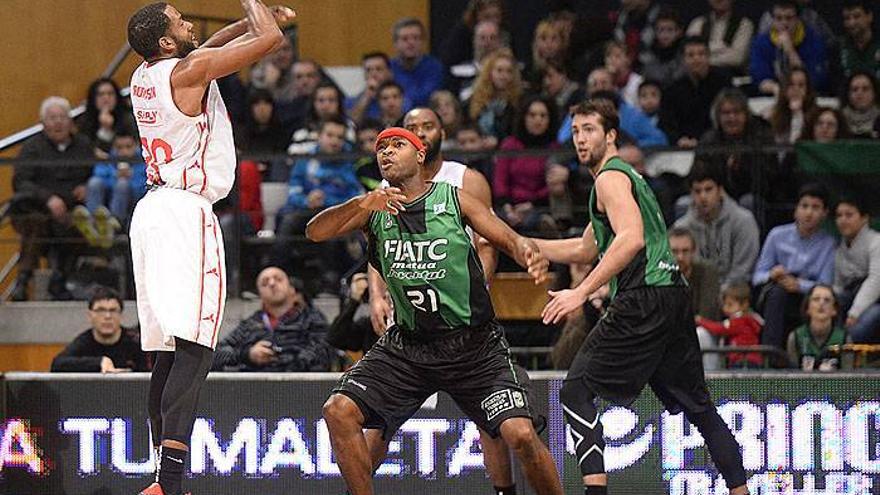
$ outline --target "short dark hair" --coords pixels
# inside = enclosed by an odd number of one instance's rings
[[[379,85],[376,91],[376,96],[381,95],[382,91],[383,91],[389,87],[394,87],[398,89],[404,95],[404,89],[400,84],[393,80],[388,80]]]
[[[839,199],[836,206],[839,206],[843,204],[849,205],[853,207],[863,216],[870,215],[868,208],[867,203],[862,197],[855,195],[846,195]]]
[[[800,11],[800,7],[795,0],[773,0],[771,3],[771,10],[770,8],[771,14],[773,9],[778,8],[790,8],[795,10],[799,15]]]
[[[118,292],[111,288],[104,286],[97,286],[93,291],[88,303],[88,309],[92,311],[96,302],[104,300],[115,300],[119,303],[120,309],[123,309],[123,301]]]
[[[685,48],[689,45],[700,45],[705,47],[708,49],[709,45],[709,41],[706,37],[697,35],[691,35],[685,37],[682,41],[681,46],[682,54]]]
[[[696,240],[691,230],[685,227],[673,227],[668,230],[667,235],[668,238],[675,237],[687,237],[691,242],[694,247],[696,247]]]
[[[855,79],[859,77],[863,77],[867,78],[872,87],[875,97],[875,104],[880,92],[880,84],[872,72],[862,69],[855,69],[847,79],[844,90],[843,99],[844,106],[850,106],[851,104],[849,100],[850,87]]]
[[[382,122],[374,118],[368,117],[364,117],[357,125],[357,131],[367,130],[368,129],[373,129],[381,131],[384,127]]]
[[[336,116],[329,117],[325,119],[321,120],[319,127],[319,133],[323,131],[326,126],[330,124],[334,124],[342,126],[343,128],[347,128],[347,123],[344,117],[340,115],[334,115]]]
[[[651,86],[655,87],[659,90],[662,95],[663,91],[663,85],[658,81],[654,79],[645,79],[639,84],[638,90],[640,93],[643,88]]]
[[[832,303],[835,310],[839,312],[840,304],[836,294],[832,286],[824,283],[817,283],[812,287],[802,299],[801,308],[801,313],[804,319],[808,319],[807,311],[810,299],[814,291],[819,288],[823,288],[829,291],[832,296]]]
[[[167,2],[157,2],[145,6],[134,13],[128,21],[128,42],[132,49],[146,60],[154,59],[160,52],[159,39],[166,35],[171,20],[165,13]]]
[[[827,209],[829,205],[829,193],[827,188],[823,185],[819,183],[809,183],[804,185],[799,189],[798,196],[798,202],[804,197],[808,196],[816,198],[822,201],[824,207]]]
[[[680,15],[678,11],[674,8],[667,6],[662,6],[656,16],[654,22],[655,26],[659,21],[663,20],[667,20],[675,22],[679,27],[682,27],[682,20]]]
[[[707,160],[700,158],[696,158],[688,175],[687,182],[689,187],[698,182],[708,181],[712,181],[719,187],[724,187],[724,181],[722,172],[718,166]]]
[[[433,108],[429,106],[417,106],[404,113],[403,121],[405,121],[407,116],[411,113],[417,110],[431,112],[436,118],[441,127],[445,126],[442,118],[438,112]]]
[[[396,41],[398,37],[399,31],[403,29],[403,28],[415,26],[419,27],[423,36],[424,36],[425,32],[425,27],[423,23],[417,18],[413,17],[404,17],[395,22],[392,30],[393,40]]]
[[[390,67],[390,59],[386,53],[379,51],[372,51],[362,55],[361,60],[362,63],[369,59],[378,58],[382,58],[386,65]]]
[[[745,283],[735,283],[723,289],[721,293],[721,298],[730,298],[741,303],[748,303],[750,300],[751,293],[749,285]]]
[[[843,0],[842,5],[841,11],[844,11],[858,8],[862,9],[866,13],[873,13],[874,6],[872,0]]]
[[[605,133],[613,130],[620,134],[619,125],[619,116],[614,102],[605,98],[591,98],[573,106],[570,110],[570,116],[595,114],[599,116]]]
[[[480,137],[484,137],[484,134],[481,128],[476,124],[472,122],[466,122],[461,125],[456,129],[455,134],[467,131],[472,131],[477,133]]]

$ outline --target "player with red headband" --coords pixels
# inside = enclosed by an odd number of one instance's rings
[[[377,137],[376,148],[380,171],[391,187],[372,191],[321,212],[310,221],[305,234],[316,243],[363,229],[369,240],[369,263],[382,273],[394,303],[394,324],[357,365],[344,374],[323,408],[337,461],[352,495],[372,495],[372,466],[363,428],[392,433],[416,412],[427,397],[441,390],[447,393],[476,425],[494,436],[501,436],[515,453],[531,486],[538,494],[563,494],[552,458],[534,430],[528,394],[528,377],[512,365],[508,345],[495,318],[482,270],[466,225],[525,267],[538,284],[545,280],[548,265],[533,241],[516,234],[477,199],[444,182],[425,183],[421,175],[427,149],[416,135],[403,128],[388,128]]]

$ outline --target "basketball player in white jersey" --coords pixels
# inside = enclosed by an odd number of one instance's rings
[[[158,481],[142,491],[140,495],[179,495],[199,391],[210,368],[225,305],[225,265],[222,236],[217,218],[212,214],[212,203],[226,196],[234,183],[236,161],[231,124],[215,80],[252,64],[280,46],[284,38],[276,23],[292,20],[295,12],[285,7],[268,8],[257,0],[240,0],[247,17],[224,28],[199,46],[191,23],[183,19],[179,11],[164,2],[147,5],[135,13],[128,22],[128,43],[145,61],[132,73],[131,98],[147,169],[148,194],[135,207],[130,234],[142,344],[144,351],[158,351],[148,395],[153,445],[160,448]]]
[[[469,193],[491,209],[492,203],[491,189],[486,179],[481,173],[458,162],[444,160],[441,151],[442,142],[446,138],[441,119],[434,110],[424,107],[411,109],[404,117],[403,126],[418,136],[426,147],[426,159],[421,173],[424,180],[434,182],[446,182]],[[516,489],[512,475],[510,450],[501,438],[492,438],[487,432],[480,430],[480,438],[483,448],[485,465],[496,495],[515,495]],[[375,333],[382,335],[393,313],[384,296],[386,285],[379,272],[368,263],[368,272],[371,307],[371,320]],[[487,282],[491,282],[497,262],[497,250],[475,233],[471,232]],[[376,468],[384,460],[390,438],[382,439],[382,430],[367,430],[366,439]],[[383,180],[381,187],[388,187],[388,182]]]

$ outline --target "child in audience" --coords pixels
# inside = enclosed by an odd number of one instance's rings
[[[839,303],[831,287],[824,284],[816,284],[811,289],[804,300],[802,308],[805,319],[805,323],[790,333],[788,338],[787,349],[790,358],[796,366],[805,371],[834,371],[842,368],[851,368],[851,355],[841,358],[839,352],[835,352],[832,347],[852,342],[844,328],[836,323],[839,307]]]
[[[649,118],[655,127],[659,126],[659,116],[662,98],[662,88],[658,81],[649,79],[642,82],[639,87],[638,92],[638,99],[639,107],[644,114]]]
[[[726,337],[727,345],[740,346],[758,345],[764,320],[750,309],[750,287],[745,284],[734,284],[722,290],[722,312],[728,317],[722,322],[714,321],[698,316],[697,323],[715,336]],[[762,366],[762,358],[760,353],[727,353],[727,368],[758,368]]]

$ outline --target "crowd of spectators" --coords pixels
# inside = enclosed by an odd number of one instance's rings
[[[877,139],[880,127],[877,78],[880,74],[880,42],[874,33],[874,6],[870,0],[846,0],[839,6],[845,31],[838,37],[807,1],[773,0],[761,19],[744,17],[736,0],[708,0],[696,18],[654,0],[623,0],[620,9],[600,17],[566,10],[566,1],[535,24],[529,56],[516,58],[507,21],[509,4],[500,0],[470,0],[460,20],[432,55],[427,48],[428,31],[418,18],[402,18],[394,24],[391,35],[394,53],[369,51],[362,56],[363,90],[348,97],[318,61],[298,57],[290,42],[243,74],[228,77],[220,87],[245,91],[246,98],[228,98],[239,152],[245,157],[236,200],[247,213],[242,224],[253,234],[261,227],[260,182],[288,183],[287,200],[274,221],[276,242],[267,259],[289,273],[302,273],[305,260],[327,281],[316,290],[331,290],[360,254],[356,239],[315,248],[301,238],[306,221],[319,211],[379,185],[380,179],[371,144],[382,127],[401,124],[407,110],[429,106],[443,119],[443,150],[484,174],[492,186],[495,211],[515,229],[544,236],[576,235],[584,220],[583,208],[592,179],[571,157],[569,105],[586,97],[608,99],[617,106],[621,119],[621,151],[645,174],[645,148],[669,146],[693,152],[694,162],[686,176],[666,173],[648,178],[664,210],[676,256],[695,290],[695,311],[713,334],[730,336],[719,330],[755,312],[763,314],[759,342],[783,349],[807,349],[791,339],[792,329],[809,319],[797,338],[818,338],[812,322],[826,315],[809,302],[815,287],[833,286],[835,317],[854,342],[880,342],[880,240],[869,224],[870,215],[860,198],[838,201],[804,175],[790,145],[804,142],[829,143],[848,138]],[[69,104],[58,98],[48,98],[39,111],[46,130],[23,146],[21,158],[110,160],[94,167],[63,167],[46,174],[34,166],[16,168],[13,222],[23,241],[15,299],[23,299],[39,255],[47,248],[54,273],[50,293],[64,299],[64,263],[76,250],[54,249],[45,239],[78,235],[99,246],[116,228],[124,228],[134,202],[144,193],[143,169],[130,159],[140,151],[130,112],[112,79],[99,79],[89,88],[86,113],[74,123],[68,116]],[[841,241],[825,232],[827,214],[834,213]],[[764,96],[774,101],[754,112],[749,99]],[[727,364],[755,363],[751,355],[729,356]],[[251,356],[238,350],[223,354],[244,364]],[[751,287],[748,305],[743,302],[742,286]]]

